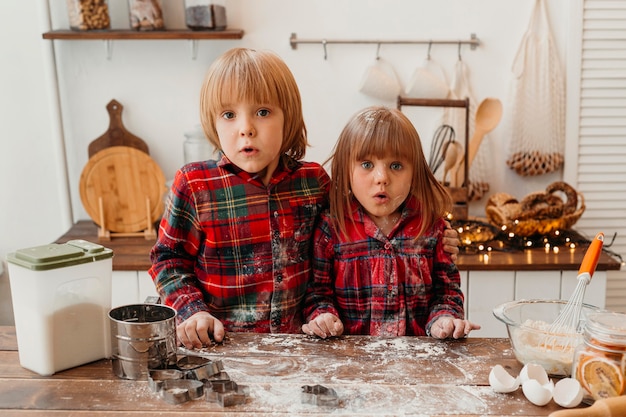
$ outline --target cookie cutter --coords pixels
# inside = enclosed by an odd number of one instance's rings
[[[171,404],[181,404],[188,401],[200,398],[204,395],[204,385],[201,381],[185,379],[173,379],[163,381],[161,390],[160,391],[162,398],[167,402]]]
[[[221,360],[215,361],[195,356],[184,356],[179,359],[177,363],[177,367],[187,372],[185,377],[188,379],[195,379],[205,381],[210,379],[222,372],[223,372],[224,368]]]
[[[209,402],[214,402],[224,407],[240,404],[244,404],[249,396],[249,387],[235,383],[225,371],[221,360],[215,361],[206,358],[195,356],[182,356],[176,362],[173,369],[155,369],[149,370],[148,380],[151,390],[159,395],[167,402],[171,404],[180,404],[203,397]]]
[[[238,385],[235,381],[222,379],[220,380],[210,381],[211,385],[211,390],[206,392],[206,400],[209,402],[215,402],[224,407],[240,404],[245,404],[249,395],[249,387],[244,385]]]
[[[327,407],[337,407],[339,404],[339,399],[335,390],[318,384],[313,386],[307,385],[302,386],[301,403]]]
[[[184,378],[184,374],[182,371],[175,369],[166,369],[162,370],[150,370],[148,374],[148,381],[150,389],[157,394],[161,390],[165,381],[172,380],[179,380]]]

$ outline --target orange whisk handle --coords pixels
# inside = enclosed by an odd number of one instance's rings
[[[588,273],[591,277],[595,271],[603,246],[604,234],[600,231],[595,237],[589,246],[586,252],[579,269],[578,274]]]

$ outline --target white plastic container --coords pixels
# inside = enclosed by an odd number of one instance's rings
[[[52,244],[19,250],[7,256],[20,365],[45,377],[59,371],[101,359],[111,357],[110,328],[108,314],[111,307],[111,283],[113,251],[100,245],[82,240],[73,240],[63,244]]]

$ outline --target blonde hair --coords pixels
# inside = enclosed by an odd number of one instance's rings
[[[332,161],[331,170],[333,181],[329,196],[330,200],[331,221],[338,231],[346,236],[346,218],[350,213],[353,198],[350,185],[353,163],[375,155],[381,157],[389,156],[410,161],[413,167],[410,195],[416,198],[422,217],[422,222],[417,236],[421,236],[428,229],[451,208],[451,199],[445,187],[435,178],[427,164],[418,133],[410,120],[401,111],[381,106],[373,106],[364,109],[354,115],[348,122],[341,133],[332,154],[326,162]],[[353,223],[353,217],[349,216]]]
[[[273,52],[241,48],[234,48],[223,54],[210,66],[201,89],[200,103],[201,123],[207,138],[217,149],[221,149],[216,128],[216,119],[225,104],[236,102],[265,103],[275,105],[281,108],[284,114],[284,135],[282,143],[281,154],[287,154],[298,160],[303,159],[308,143],[299,90],[293,75],[283,60]]]

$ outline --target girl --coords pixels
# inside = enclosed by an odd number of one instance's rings
[[[342,132],[331,157],[333,181],[330,191],[330,211],[323,214],[314,234],[313,280],[306,293],[304,313],[309,322],[303,326],[303,332],[324,338],[344,333],[389,336],[414,335],[431,335],[436,338],[461,337],[480,327],[464,319],[463,300],[458,269],[443,249],[442,237],[446,227],[443,216],[451,207],[450,198],[445,188],[435,179],[427,165],[418,134],[409,119],[398,110],[371,106],[353,116]]]

